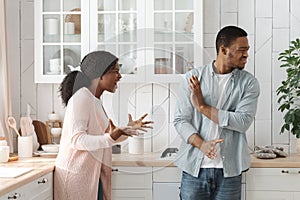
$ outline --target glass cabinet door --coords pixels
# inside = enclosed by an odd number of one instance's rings
[[[143,11],[143,5],[142,7],[143,1],[139,0],[98,0],[89,8],[92,10],[91,15],[91,50],[103,50],[108,51],[114,54],[119,58],[120,70],[123,76],[122,80],[126,79],[130,79],[134,81],[138,79],[142,79],[140,75],[141,73],[137,63],[145,62],[140,58],[140,54],[137,50],[141,44],[137,31],[138,28],[141,24],[142,19],[139,17]]]
[[[153,63],[153,67],[148,67],[148,73],[153,75],[150,80],[154,81],[164,79],[164,81],[169,82],[176,81],[176,74],[181,75],[194,68],[195,64],[199,66],[202,62],[202,53],[200,53],[202,46],[201,38],[199,37],[202,33],[202,17],[201,19],[202,11],[202,1],[194,0],[188,0],[184,1],[180,0],[167,0],[163,1],[159,0],[153,0],[152,5],[148,6],[154,8],[148,16],[152,16],[153,28],[153,33],[152,42],[153,53],[147,58],[149,62]],[[195,52],[199,52],[196,56]]]
[[[81,0],[45,0],[36,2],[36,20],[35,24],[38,42],[35,49],[36,61],[37,61],[36,66],[37,73],[36,74],[36,82],[61,82],[63,76],[73,70],[76,70],[79,65],[83,52],[87,52],[89,47],[85,44],[88,39],[88,31],[82,31],[89,25],[83,25],[85,20],[88,16],[88,12],[82,12],[85,10],[87,11],[88,6],[84,5]]]

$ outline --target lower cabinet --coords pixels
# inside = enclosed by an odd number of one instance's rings
[[[300,189],[299,185],[300,181],[300,168],[251,168],[246,174],[246,199],[249,200],[300,200]]]
[[[38,178],[35,180],[19,188],[0,197],[0,200],[14,199],[23,200],[52,200],[53,198],[53,172]]]
[[[154,167],[153,170],[153,200],[178,200],[181,198],[179,197],[180,191],[181,171],[176,167]]]
[[[152,167],[113,167],[112,178],[112,199],[115,200],[152,200]]]

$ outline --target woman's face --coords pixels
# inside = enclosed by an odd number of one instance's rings
[[[122,77],[120,73],[120,68],[118,63],[118,61],[114,67],[113,67],[103,75],[99,82],[100,85],[102,89],[113,93],[115,92],[117,88],[117,84],[120,80]]]

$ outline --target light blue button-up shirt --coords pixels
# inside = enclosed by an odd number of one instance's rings
[[[224,98],[221,101],[220,108],[218,114],[219,122],[220,138],[224,138],[224,142],[220,144],[220,152],[223,163],[224,176],[227,177],[237,176],[250,167],[250,156],[246,137],[245,133],[253,121],[256,113],[258,99],[260,91],[258,80],[251,74],[244,70],[234,69],[225,90]],[[212,64],[197,68],[186,73],[181,84],[177,99],[175,111],[174,125],[177,132],[182,138],[182,142],[174,162],[180,169],[197,178],[204,155],[199,149],[188,143],[188,139],[192,134],[197,133],[205,140],[207,139],[211,120],[201,114],[198,110],[194,108],[190,100],[190,95],[189,78],[193,75],[199,77],[202,92],[205,103],[215,108],[218,102],[218,79],[213,69]]]

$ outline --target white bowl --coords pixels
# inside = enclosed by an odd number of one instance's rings
[[[41,146],[44,152],[53,153],[57,153],[59,150],[59,145],[57,144],[46,144]]]
[[[53,136],[57,136],[61,135],[62,128],[51,128],[51,131],[50,131]]]

